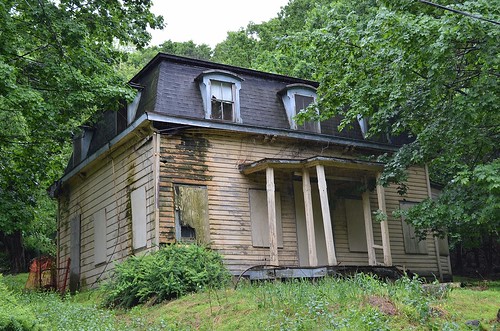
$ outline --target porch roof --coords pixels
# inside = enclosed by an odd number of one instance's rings
[[[254,162],[241,164],[239,167],[240,172],[246,175],[258,172],[263,171],[267,168],[282,169],[290,169],[290,170],[307,168],[319,165],[330,167],[343,168],[347,169],[371,171],[376,172],[380,172],[384,169],[384,164],[380,162],[365,161],[361,160],[336,157],[314,156],[314,157],[303,159],[289,159],[265,158]]]

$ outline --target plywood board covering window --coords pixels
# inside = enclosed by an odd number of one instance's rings
[[[146,247],[147,243],[146,212],[146,196],[145,187],[141,186],[131,192],[130,197],[131,201],[132,217],[132,238],[133,250],[138,249]]]
[[[186,242],[196,242],[202,244],[210,244],[210,233],[208,211],[208,198],[206,186],[186,185],[174,185],[175,195],[175,214],[176,236],[176,240]]]
[[[415,233],[415,229],[412,225],[407,223],[403,217],[402,219],[402,224],[405,252],[408,254],[427,254],[427,241],[425,240],[419,241],[419,240]],[[400,210],[407,210],[418,203],[412,202],[400,201]]]
[[[80,277],[80,259],[81,247],[80,243],[81,237],[81,214],[74,214],[70,219],[70,279],[69,288],[71,292],[78,290]]]
[[[94,233],[94,264],[97,265],[106,262],[107,253],[106,248],[106,233],[107,229],[106,222],[106,212],[104,208],[94,213],[93,217]]]
[[[269,247],[269,230],[267,200],[267,192],[263,190],[250,189],[249,192],[252,235],[252,244],[256,247]],[[283,243],[282,225],[281,216],[281,198],[279,192],[275,192],[276,215],[276,219],[278,242],[278,247],[283,248]]]
[[[363,209],[362,200],[352,199],[345,199],[345,204],[346,218],[348,234],[349,250],[352,252],[367,252],[367,247],[366,234]]]

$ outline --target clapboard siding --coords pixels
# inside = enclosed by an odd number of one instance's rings
[[[180,134],[162,136],[160,150],[160,237],[161,242],[168,243],[175,241],[175,234],[173,184],[203,185],[207,187],[210,230],[210,247],[223,255],[226,263],[233,273],[238,273],[252,265],[266,264],[269,260],[269,248],[252,247],[249,198],[249,189],[265,189],[266,181],[263,172],[246,176],[239,172],[238,166],[244,163],[253,162],[265,158],[302,159],[320,155],[324,156],[353,157],[342,155],[340,148],[329,146],[285,140],[270,142],[264,136],[193,129]],[[399,202],[404,199],[417,202],[427,198],[427,189],[424,168],[414,167],[409,170],[408,185],[409,189],[406,196],[399,196],[396,187],[389,187],[385,190],[393,263],[418,272],[437,273],[437,265],[433,240],[429,237],[427,241],[428,255],[409,255],[404,253],[404,246],[401,220],[393,217],[392,212],[399,208]],[[298,266],[298,254],[293,182],[293,171],[275,169],[275,180],[276,190],[280,192],[282,209],[283,247],[278,249],[279,262],[283,265]],[[347,265],[366,265],[368,261],[367,253],[350,252],[347,233],[347,222],[344,208],[337,206],[332,212],[335,247],[339,263]],[[373,221],[375,243],[381,245],[380,223]],[[377,192],[371,192],[370,197],[372,211],[378,210]],[[382,251],[376,249],[377,261],[383,261]],[[328,174],[333,176],[341,169],[327,169]]]
[[[59,243],[59,267],[63,269],[69,256],[69,227],[66,225],[73,214],[81,214],[81,245],[80,264],[81,272],[80,279],[82,286],[92,286],[96,280],[106,278],[109,271],[113,270],[114,262],[122,260],[133,253],[131,249],[131,231],[130,192],[139,187],[144,186],[146,190],[147,247],[151,248],[154,244],[155,237],[154,220],[154,207],[153,148],[150,136],[147,132],[129,136],[129,140],[99,159],[90,164],[87,168],[82,170],[81,175],[72,177],[70,181],[64,185],[62,194],[59,215],[60,222]],[[104,209],[106,218],[106,259],[110,263],[104,263],[96,266],[94,262],[94,235],[93,214]],[[59,280],[61,283],[65,273],[59,273]]]

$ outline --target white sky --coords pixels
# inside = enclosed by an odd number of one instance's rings
[[[157,45],[169,39],[178,42],[182,42],[191,40],[197,44],[205,43],[213,48],[218,43],[222,42],[226,37],[228,31],[237,31],[241,27],[245,27],[251,21],[255,23],[260,23],[274,17],[276,17],[281,7],[287,4],[289,0],[212,0],[208,1],[202,0],[155,0],[152,8],[152,12],[158,15],[162,15],[166,24],[163,30],[159,30],[151,31],[152,35],[151,45]]]

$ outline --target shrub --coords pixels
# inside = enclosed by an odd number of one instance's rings
[[[8,289],[3,280],[3,277],[0,273],[0,330],[15,331],[30,331],[45,330],[42,326],[38,324],[33,313],[19,303],[17,297],[10,291]]]
[[[229,278],[229,274],[223,263],[220,255],[203,247],[196,245],[183,245],[177,244],[163,247],[156,252],[142,256],[134,256],[117,265],[110,281],[105,285],[106,295],[105,302],[107,306],[131,307],[138,304],[148,302],[154,303],[178,297],[191,292],[209,288],[219,288],[226,285]]]

